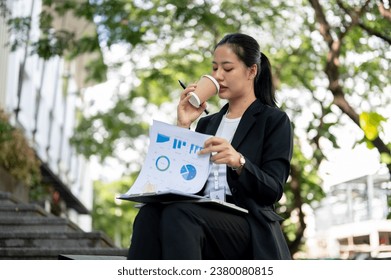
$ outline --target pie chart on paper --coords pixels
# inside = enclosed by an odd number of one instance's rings
[[[189,164],[186,164],[188,165],[183,165],[180,171],[180,172],[182,176],[185,180],[191,180],[195,178],[197,171],[196,173],[196,169],[193,165]]]

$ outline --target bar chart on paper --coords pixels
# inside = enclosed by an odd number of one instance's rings
[[[210,166],[209,155],[199,155],[198,153],[203,147],[204,143],[210,136],[160,122],[155,121],[150,130],[150,144],[145,161],[138,177],[129,192],[134,193],[158,192],[175,190],[187,193],[196,193],[202,188],[206,181],[209,174]]]
[[[156,139],[156,143],[170,143],[169,147],[172,147],[173,150],[178,150],[183,149],[187,150],[188,148],[188,153],[191,154],[197,154],[202,148],[202,146],[192,143],[189,146],[187,141],[177,138],[173,138],[172,141],[172,145],[170,144],[171,140],[171,137],[167,135],[160,133],[159,132]]]

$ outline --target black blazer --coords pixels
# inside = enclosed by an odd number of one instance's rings
[[[227,168],[227,180],[232,193],[235,204],[249,210],[249,215],[246,216],[251,227],[253,259],[290,259],[291,256],[282,232],[280,223],[283,219],[274,212],[274,204],[282,198],[284,184],[288,178],[290,170],[290,161],[292,157],[293,143],[292,128],[289,118],[282,110],[262,104],[258,99],[251,104],[242,117],[231,143],[233,147],[245,157],[246,163],[239,177],[231,168]],[[214,136],[222,119],[228,108],[228,103],[217,113],[201,118],[197,124],[196,131]]]

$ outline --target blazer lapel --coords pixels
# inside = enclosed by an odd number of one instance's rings
[[[256,121],[256,119],[255,115],[259,114],[263,105],[262,104],[259,100],[255,100],[245,112],[241,119],[238,127],[235,133],[231,143],[234,148],[237,149],[237,148],[243,140]]]

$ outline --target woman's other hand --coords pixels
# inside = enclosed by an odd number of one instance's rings
[[[203,154],[212,153],[211,161],[216,164],[225,164],[231,167],[232,166],[237,167],[240,163],[240,155],[232,146],[226,139],[218,137],[212,137],[205,141],[204,145],[204,149],[202,149],[198,154]]]

